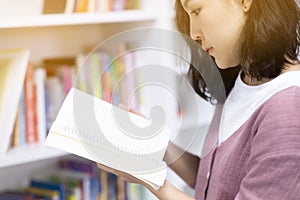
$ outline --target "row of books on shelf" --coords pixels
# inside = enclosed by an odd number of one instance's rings
[[[99,12],[116,11],[132,9],[139,9],[140,5],[140,0],[44,0],[43,14],[65,13],[72,13],[93,12]]]
[[[135,58],[134,53],[123,56],[111,62],[112,57],[111,54],[105,51],[98,51],[87,54],[82,54],[68,58],[53,58],[45,59],[42,67],[35,68],[28,62],[26,66],[26,72],[23,79],[11,83],[3,84],[15,89],[20,88],[18,93],[12,94],[14,91],[4,88],[1,92],[0,99],[0,107],[11,108],[8,114],[13,116],[10,122],[11,126],[6,128],[7,130],[2,133],[10,135],[8,143],[11,145],[2,145],[1,152],[6,152],[9,147],[16,147],[31,143],[44,142],[47,134],[58,113],[64,99],[67,94],[72,87],[76,88],[91,94],[116,105],[122,103],[127,104],[130,100],[130,106],[134,108],[138,108],[141,101],[141,98],[138,93],[133,94],[134,89],[137,88],[138,80],[134,71],[127,76],[124,74],[133,68]],[[16,68],[11,70],[11,74],[3,73],[2,81],[16,75],[16,71],[21,69]],[[0,115],[0,123],[4,124],[5,115],[2,108]],[[18,103],[12,104],[11,99],[19,99]],[[6,68],[11,68],[8,62]],[[3,102],[1,99],[7,99]]]
[[[9,199],[18,200],[59,200],[131,200],[146,199],[146,188],[140,185],[125,182],[113,174],[108,173],[98,169],[95,163],[88,161],[73,159],[62,159],[57,162],[57,167],[52,170],[46,171],[41,174],[37,174],[29,179],[27,185],[23,188],[12,190],[8,190],[0,192],[0,199],[11,200]]]

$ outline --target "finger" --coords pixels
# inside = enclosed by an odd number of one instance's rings
[[[133,176],[125,172],[119,171],[115,169],[109,167],[100,163],[97,163],[97,167],[104,171],[106,171],[106,172],[114,174],[120,178],[121,178],[126,181],[132,183],[134,183],[145,184],[145,183]]]
[[[124,104],[120,103],[118,107],[124,110],[128,110],[128,106],[127,106]]]
[[[130,108],[126,105],[121,103],[121,105],[120,103],[118,107],[122,109],[130,112],[138,115],[142,116],[141,113],[140,113],[137,111],[131,108]]]
[[[116,174],[115,173],[115,170],[114,169],[100,163],[97,163],[97,167],[101,169],[102,170],[112,173]]]
[[[129,108],[128,111],[138,115],[143,116],[142,114],[137,111],[133,109]]]

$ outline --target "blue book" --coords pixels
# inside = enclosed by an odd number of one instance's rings
[[[59,192],[60,200],[65,200],[65,188],[63,184],[51,182],[39,180],[31,180],[30,182],[30,186],[33,187],[41,188],[43,189],[54,190]]]
[[[47,197],[42,195],[39,195],[24,191],[20,191],[8,190],[10,191],[5,191],[0,193],[0,200],[8,200],[12,199],[17,200],[21,199],[24,200],[51,200],[51,197]]]
[[[19,194],[4,192],[5,193],[0,193],[0,200],[34,200],[36,199],[32,196],[28,194],[29,195],[23,194]]]
[[[108,188],[109,188],[108,192],[109,200],[117,200],[117,179],[116,175],[109,173],[108,176]]]

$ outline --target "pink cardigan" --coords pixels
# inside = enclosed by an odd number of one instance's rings
[[[218,146],[216,145],[205,157],[201,159],[195,188],[197,200],[300,200],[300,88],[297,86],[293,86],[276,93],[260,106],[255,111],[247,121],[226,140]]]

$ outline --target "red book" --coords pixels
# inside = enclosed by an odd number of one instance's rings
[[[36,101],[37,97],[36,92],[36,87],[34,82],[33,69],[31,65],[29,64],[26,75],[25,79],[24,90],[25,112],[25,116],[26,136],[26,142],[29,143],[34,143],[38,141],[37,117],[37,105]]]

